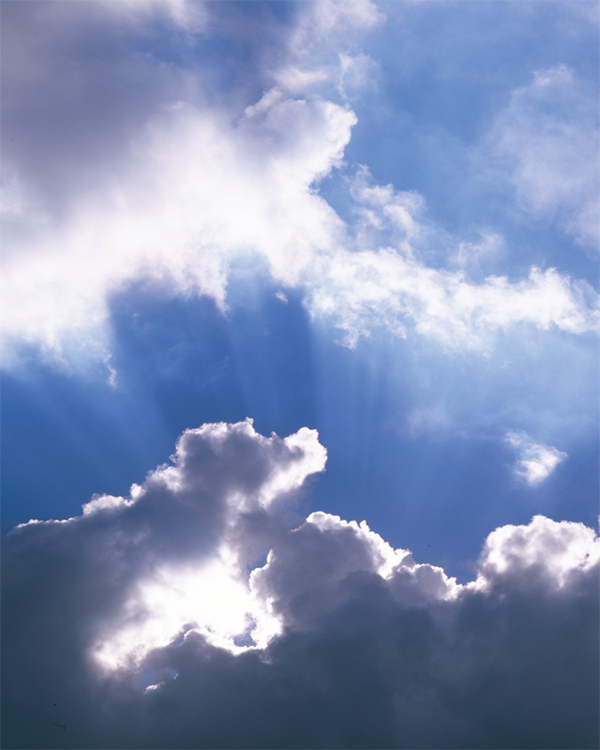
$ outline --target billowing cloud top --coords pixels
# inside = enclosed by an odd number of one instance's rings
[[[150,473],[127,497],[96,496],[83,507],[83,515],[62,521],[33,521],[14,530],[3,546],[4,735],[6,747],[189,747],[199,742],[214,747],[436,747],[440,745],[468,747],[592,747],[597,738],[597,651],[599,538],[581,523],[557,522],[537,515],[529,525],[499,527],[487,537],[473,582],[460,585],[439,567],[414,561],[408,550],[395,550],[366,525],[317,511],[298,524],[290,513],[307,476],[324,469],[325,453],[314,431],[304,428],[288,438],[261,437],[249,422],[205,425],[182,434],[171,462]]]

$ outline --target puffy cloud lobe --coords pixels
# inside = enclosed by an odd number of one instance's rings
[[[572,584],[572,579],[593,569],[600,561],[600,546],[593,530],[580,523],[566,523],[558,524],[543,516],[537,514],[527,527],[508,525],[497,529],[488,536],[479,562],[480,577],[475,585],[489,586],[508,581],[510,585],[525,588],[538,583],[537,577],[543,577],[548,588],[557,590]]]
[[[158,468],[126,498],[96,497],[77,519],[30,523],[14,531],[3,544],[3,744],[12,747],[337,747],[595,747],[598,740],[598,574],[600,543],[594,531],[580,524],[535,517],[528,525],[496,528],[485,542],[475,581],[460,585],[439,567],[414,561],[407,550],[395,550],[365,525],[316,511],[296,528],[290,528],[286,509],[307,475],[323,468],[325,453],[314,432],[304,429],[287,439],[260,437],[248,423],[209,425],[182,434],[173,463]],[[255,567],[262,551],[271,549],[263,567]]]
[[[165,645],[190,621],[204,627],[202,611],[194,607],[190,598],[212,587],[214,579],[233,595],[245,596],[238,579],[246,580],[246,567],[264,554],[287,527],[286,513],[308,475],[323,470],[326,454],[314,432],[305,428],[285,439],[258,436],[249,420],[235,425],[213,424],[185,432],[179,439],[173,465],[165,465],[150,473],[142,485],[134,485],[130,498],[98,496],[83,507],[83,516],[62,521],[32,521],[17,528],[7,546],[44,559],[44,548],[56,544],[55,557],[64,561],[65,570],[59,569],[68,590],[72,584],[80,596],[79,604],[90,618],[82,623],[95,643],[92,649],[108,667],[140,656],[159,643]],[[93,583],[93,598],[79,591],[86,577]],[[179,590],[180,595],[171,597],[171,610],[166,617],[160,602]],[[212,629],[218,631],[214,618],[221,624],[220,613],[213,608]],[[243,619],[246,613],[243,603],[236,611]],[[216,635],[217,639],[237,634]]]
[[[365,522],[360,525],[318,511],[310,515],[302,526],[288,534],[269,553],[266,566],[251,573],[251,584],[254,591],[282,620],[285,625],[298,629],[310,628],[316,615],[321,618],[324,612],[332,610],[339,606],[340,584],[347,576],[358,571],[366,571],[375,574],[400,562],[408,553],[401,550],[394,551],[380,537],[369,530]]]

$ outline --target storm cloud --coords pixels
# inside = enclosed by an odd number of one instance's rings
[[[365,524],[316,511],[302,521],[297,505],[308,476],[323,470],[326,455],[314,432],[305,428],[285,439],[260,436],[249,421],[232,425],[215,424],[184,432],[171,461],[152,472],[126,497],[95,496],[76,518],[22,524],[6,538],[3,550],[3,746],[8,747],[172,747],[521,747],[592,748],[598,742],[598,572],[600,545],[596,533],[582,524],[535,516],[528,525],[499,527],[488,535],[471,582],[460,584],[437,566],[416,562],[408,550],[393,548]]]

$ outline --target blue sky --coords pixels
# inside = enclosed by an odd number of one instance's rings
[[[598,740],[592,671],[597,617],[598,479],[599,13],[595,2],[193,2],[189,0],[7,2],[3,3],[2,207],[3,211],[2,530],[6,548],[4,647],[15,652],[3,679],[10,747],[183,747],[202,732],[211,746],[370,747],[566,747],[573,736],[586,748]],[[215,718],[229,703],[239,710],[241,736],[181,713],[197,693],[214,702]],[[31,635],[36,616],[48,623],[48,639],[82,665],[81,685]],[[392,682],[370,650],[378,627],[387,659],[409,675],[412,652],[425,661],[405,683]],[[325,688],[310,654],[326,654],[335,632],[359,661],[332,656]],[[546,642],[534,647],[519,626],[535,604],[548,620]],[[40,687],[26,700],[28,676],[36,662],[61,697],[48,703]],[[493,611],[501,623],[485,658],[472,650]],[[273,678],[281,688],[281,721],[265,727]],[[117,696],[105,705],[115,731],[105,730],[94,699],[108,685]],[[519,683],[523,707],[505,727],[499,717]],[[345,689],[356,680],[377,686],[378,705]],[[564,691],[545,692],[546,669],[564,670]],[[579,643],[568,667],[549,659],[564,643]],[[426,618],[432,640],[412,645],[415,618]],[[451,638],[463,672],[436,651]],[[481,695],[482,669],[496,672],[509,671]],[[429,690],[416,677],[437,659]],[[33,729],[18,724],[27,709],[41,717]],[[74,602],[62,613],[52,606],[52,596]],[[440,711],[439,735],[423,718]],[[139,717],[126,731],[121,718],[131,710]],[[576,705],[568,696],[578,684],[585,695]],[[153,711],[165,716],[165,730],[153,726]],[[208,573],[221,582],[221,595],[206,583]],[[300,732],[298,723],[308,710],[315,718]],[[523,650],[519,666],[506,656]],[[313,708],[325,693],[323,715]]]

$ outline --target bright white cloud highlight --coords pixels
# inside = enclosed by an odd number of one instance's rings
[[[60,348],[61,340],[74,330],[86,331],[105,322],[109,296],[137,278],[158,283],[179,293],[207,294],[224,306],[228,260],[251,250],[266,259],[275,277],[287,284],[296,284],[304,269],[331,246],[342,224],[327,204],[309,189],[312,181],[325,175],[339,161],[355,120],[353,113],[329,102],[290,100],[273,90],[247,111],[235,126],[213,113],[202,112],[180,103],[152,124],[114,181],[99,192],[76,200],[66,227],[50,228],[39,246],[14,248],[7,255],[3,276],[4,334]]]
[[[567,454],[551,446],[536,443],[524,432],[509,431],[505,437],[509,445],[515,449],[519,456],[516,471],[528,484],[534,486],[545,480],[561,462],[568,458]]]
[[[536,515],[527,526],[506,525],[493,531],[487,538],[479,562],[481,572],[477,584],[487,586],[504,577],[509,577],[516,582],[519,576],[524,575],[523,583],[526,587],[538,576],[544,577],[550,586],[559,589],[567,585],[572,577],[578,573],[592,570],[600,561],[600,545],[598,537],[593,530],[581,523],[567,522],[558,523],[541,515]]]

